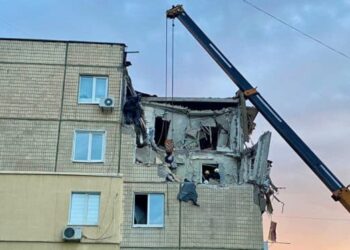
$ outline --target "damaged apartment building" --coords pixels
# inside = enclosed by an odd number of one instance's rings
[[[262,212],[271,210],[269,197],[273,196],[274,188],[269,177],[271,164],[268,160],[270,132],[263,134],[257,144],[251,147],[245,146],[255,126],[256,109],[245,106],[245,100],[241,95],[231,98],[161,98],[134,91],[127,68],[131,63],[127,61],[126,45],[121,43],[111,43],[0,38],[0,83],[2,87],[0,108],[0,177],[2,205],[0,209],[0,250],[17,249],[25,250],[68,249],[187,250],[193,249],[218,250],[261,250],[263,246]]]
[[[134,138],[132,159],[134,167],[124,170],[127,191],[135,193],[132,201],[125,201],[125,206],[130,208],[130,212],[126,212],[124,219],[124,248],[142,247],[145,243],[154,247],[171,247],[185,249],[199,248],[204,249],[261,249],[262,235],[261,214],[266,211],[272,213],[271,198],[277,190],[270,178],[271,162],[268,157],[271,133],[267,132],[261,135],[257,143],[251,147],[246,146],[255,127],[254,120],[259,112],[253,107],[246,106],[244,96],[239,93],[233,98],[201,98],[157,97],[135,91],[129,81],[126,92],[126,98],[123,110],[125,123],[124,132]],[[199,195],[188,199],[193,202],[179,203],[182,186],[187,183],[193,183]],[[161,214],[161,218],[155,219],[153,213]]]

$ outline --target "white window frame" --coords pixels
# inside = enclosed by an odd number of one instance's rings
[[[101,192],[83,192],[73,191],[72,193],[71,191],[70,203],[69,210],[69,214],[68,221],[67,225],[72,226],[98,226],[99,224],[100,217],[101,201]],[[97,223],[95,224],[89,224],[85,223],[79,224],[72,224],[71,221],[72,203],[73,198],[73,194],[83,194],[88,196],[89,195],[99,195],[99,205],[98,212]],[[88,213],[87,212],[87,207],[86,207],[84,212],[86,213],[85,216],[86,217]]]
[[[106,133],[108,133],[104,130],[90,130],[76,129],[74,132],[73,141],[72,154],[71,158],[72,162],[94,163],[104,163],[105,161],[106,138]],[[76,141],[76,137],[77,133],[87,133],[89,134],[88,151],[88,159],[86,160],[77,160],[73,157],[75,157]],[[102,134],[102,158],[99,160],[91,160],[92,139],[92,134]]]
[[[137,227],[152,228],[161,228],[165,227],[165,194],[163,193],[134,193],[133,206],[132,221],[133,227]],[[149,223],[150,209],[150,195],[162,195],[163,197],[163,224],[136,224],[134,223],[135,209],[135,196],[138,195],[147,195],[147,223]]]
[[[105,93],[106,93],[105,97],[108,97],[108,91],[109,81],[109,77],[107,76],[89,75],[80,75],[79,77],[78,96],[78,104],[99,104],[100,100],[100,98],[96,98],[96,79],[100,78],[102,79],[106,79],[106,86]],[[80,92],[81,78],[83,77],[90,77],[93,79],[92,88],[92,98],[90,99],[81,100],[80,97]]]

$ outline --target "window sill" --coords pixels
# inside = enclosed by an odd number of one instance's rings
[[[99,105],[99,102],[78,102],[78,105]]]
[[[73,227],[97,227],[100,225],[96,224],[92,225],[76,224],[69,224],[66,226]]]
[[[164,228],[164,225],[134,225],[131,227],[136,228]]]
[[[72,160],[73,163],[81,163],[96,164],[104,164],[105,162],[103,160],[99,161],[91,161],[77,160]]]

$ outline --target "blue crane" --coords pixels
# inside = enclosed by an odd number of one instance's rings
[[[245,98],[249,100],[273,127],[295,151],[326,186],[332,193],[332,197],[335,201],[339,201],[350,213],[350,191],[349,186],[345,187],[341,182],[326,166],[292,129],[267,102],[261,95],[242,75],[231,63],[216,46],[194,22],[185,11],[182,5],[177,5],[166,11],[167,18],[173,19],[177,18],[186,28],[207,52],[244,94]]]

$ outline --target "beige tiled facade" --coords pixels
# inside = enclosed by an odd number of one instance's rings
[[[2,172],[0,175],[0,198],[2,202],[0,210],[1,221],[0,226],[0,250],[42,249],[48,250],[55,249],[111,249],[112,245],[114,249],[118,249],[121,241],[121,235],[120,226],[122,218],[122,196],[123,185],[122,178],[116,175],[106,175],[94,176],[74,174],[63,174],[23,172]],[[70,207],[70,203],[71,192],[88,192],[92,191],[101,193],[99,223],[95,226],[90,226],[82,227],[84,237],[81,240],[79,244],[75,243],[65,242],[62,239],[62,231],[68,222]]]
[[[121,104],[121,95],[123,72],[124,44],[87,43],[83,42],[14,40],[0,39],[0,169],[1,196],[2,204],[0,211],[0,249],[44,249],[63,249],[119,249],[121,240],[123,185],[122,177],[118,173],[119,163]],[[82,226],[83,237],[78,244],[64,241],[61,233],[68,222],[72,192],[100,193],[99,222],[94,226]],[[92,131],[104,131],[106,137],[104,160],[98,163],[88,163],[74,162],[72,158],[74,133],[77,130]],[[113,112],[102,112],[98,104],[78,104],[79,79],[81,75],[102,76],[108,77],[108,96],[114,97],[115,105]]]
[[[119,147],[120,143],[121,95],[123,72],[123,59],[125,46],[121,44],[108,44],[50,41],[10,40],[2,39],[0,43],[0,81],[1,85],[0,98],[0,133],[2,140],[0,144],[0,170],[77,172],[102,173],[116,173],[118,168]],[[105,130],[107,134],[105,160],[103,164],[96,164],[72,163],[72,154],[73,136],[76,129],[87,130]],[[115,107],[113,112],[102,112],[97,104],[78,104],[79,79],[81,75],[108,76],[108,96],[112,96],[115,101]]]

